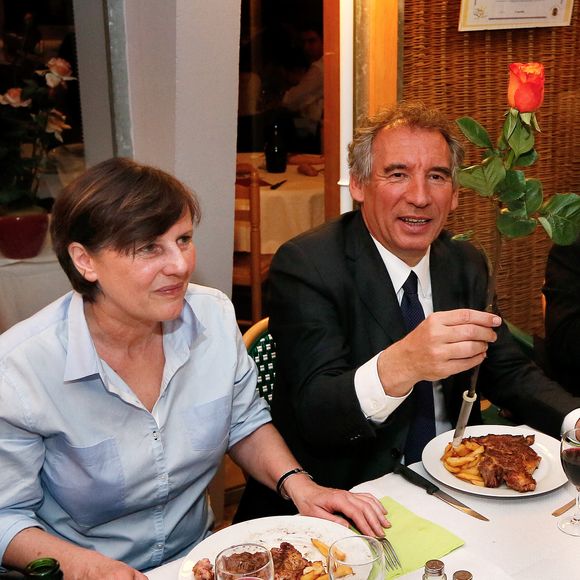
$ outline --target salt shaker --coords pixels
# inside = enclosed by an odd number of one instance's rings
[[[424,569],[423,580],[428,580],[432,578],[438,578],[442,580],[447,580],[447,577],[445,573],[444,564],[441,560],[434,559],[426,562]]]
[[[452,579],[453,580],[473,580],[473,576],[472,573],[466,570],[459,570],[455,572],[454,573]]]

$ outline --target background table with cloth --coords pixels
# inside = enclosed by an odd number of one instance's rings
[[[261,243],[262,253],[267,254],[275,253],[279,246],[291,238],[324,222],[324,176],[322,172],[315,176],[307,176],[298,172],[298,166],[289,164],[284,173],[268,173],[265,169],[264,155],[260,153],[239,153],[236,160],[241,163],[251,163],[259,170],[261,180],[268,183],[260,188],[261,218]],[[250,251],[250,229],[236,226],[234,237],[234,251]],[[269,186],[283,180],[288,180],[274,191]],[[317,164],[315,168],[320,169],[323,165]]]
[[[6,258],[0,254],[0,334],[16,323],[27,318],[62,295],[71,290],[71,286],[54,253],[51,248],[50,236],[48,236],[38,256],[28,259],[19,260]]]

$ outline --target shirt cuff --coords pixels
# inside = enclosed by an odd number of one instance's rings
[[[355,373],[354,380],[355,391],[362,410],[366,417],[373,422],[379,424],[385,421],[406,399],[412,391],[401,397],[394,397],[386,394],[380,381],[377,368],[379,353],[358,368]]]
[[[566,415],[562,424],[561,433],[563,434],[564,432],[574,428],[577,422],[580,418],[580,409],[575,409]]]

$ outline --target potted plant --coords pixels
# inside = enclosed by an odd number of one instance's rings
[[[540,224],[555,244],[568,245],[575,241],[580,232],[580,196],[573,193],[557,194],[544,201],[542,183],[537,179],[525,177],[525,170],[536,162],[538,155],[534,148],[535,142],[535,133],[541,131],[535,114],[544,100],[544,66],[539,63],[512,63],[509,68],[508,102],[511,108],[506,112],[501,133],[495,145],[484,127],[471,117],[462,117],[456,121],[463,135],[473,144],[484,149],[483,159],[480,163],[461,169],[458,176],[460,185],[471,190],[492,202],[496,216],[496,234],[493,255],[487,257],[490,276],[487,291],[487,310],[492,311],[497,275],[500,264],[502,246],[506,240],[530,235]],[[460,442],[475,396],[479,367],[472,374],[470,390],[464,394],[464,401],[454,438],[454,445]],[[457,237],[469,238],[469,233]]]
[[[69,128],[64,115],[53,106],[60,91],[66,90],[66,82],[72,80],[70,63],[60,58],[53,58],[48,61],[46,69],[36,71],[34,77],[24,81],[22,87],[13,87],[0,96],[0,251],[6,256],[12,258],[23,258],[35,256],[42,246],[48,225],[48,217],[45,209],[39,205],[38,194],[39,180],[43,172],[50,171],[51,160],[47,152],[62,140],[62,131]]]

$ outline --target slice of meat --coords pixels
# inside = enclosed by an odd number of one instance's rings
[[[312,565],[312,562],[304,558],[300,552],[291,544],[287,542],[282,542],[279,548],[272,548],[271,550],[274,566],[275,580],[298,580],[302,574],[305,567]]]
[[[488,435],[480,437],[474,437],[466,439],[484,446],[485,450],[478,466],[479,471],[486,487],[497,488],[503,481],[509,487],[520,492],[534,491],[536,487],[536,481],[532,476],[542,459],[531,447],[535,440],[535,435],[524,436],[518,435]]]
[[[193,572],[195,580],[214,580],[214,573],[212,564],[208,558],[203,558],[196,563],[193,567]]]

